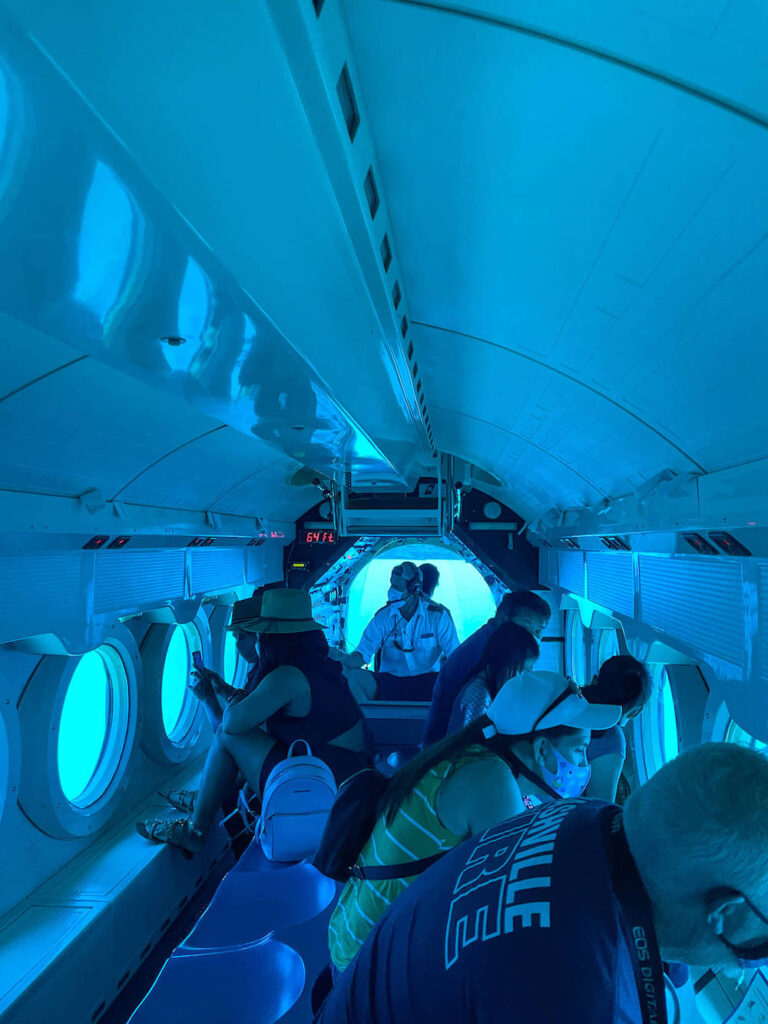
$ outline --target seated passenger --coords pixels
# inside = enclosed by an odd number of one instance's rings
[[[666,764],[629,798],[623,809],[593,801],[569,801],[544,806],[476,836],[440,860],[393,903],[326,998],[315,1019],[316,1024],[420,1024],[430,1020],[445,1024],[532,1024],[632,1024],[661,1019],[664,991],[660,957],[706,968],[753,968],[768,964],[768,760],[758,752],[733,744],[712,743],[696,747]]]
[[[488,640],[504,622],[513,622],[525,629],[538,640],[545,630],[551,615],[549,606],[543,598],[528,590],[523,590],[504,595],[495,616],[468,638],[450,655],[441,669],[433,690],[432,701],[427,717],[422,738],[422,747],[436,742],[446,735],[455,700],[464,685],[474,676]]]
[[[583,693],[589,702],[603,704],[608,703],[622,705],[622,715],[618,724],[606,731],[595,733],[590,743],[589,756],[592,773],[585,796],[609,802],[615,802],[618,784],[626,756],[626,742],[622,728],[642,711],[649,699],[652,691],[652,681],[645,665],[630,655],[617,655],[605,661],[590,685],[584,688]]]
[[[251,666],[242,689],[231,686],[216,672],[208,668],[192,670],[192,681],[189,685],[190,690],[202,703],[214,733],[222,723],[222,699],[225,704],[236,697],[250,693],[257,683],[259,670],[258,635],[244,630],[243,626],[260,615],[263,588],[258,588],[252,597],[234,603],[230,624],[226,629],[234,633],[238,653]],[[197,791],[178,788],[158,794],[177,809],[189,813],[193,811]],[[231,796],[236,797],[237,786],[235,782]]]
[[[449,656],[458,647],[458,637],[450,615],[446,609],[424,598],[420,570],[411,562],[405,562],[392,569],[387,605],[378,611],[366,627],[356,650],[351,653],[333,652],[332,656],[348,669],[357,669],[376,660],[377,698],[383,700],[429,700],[436,677],[441,655]]]
[[[292,589],[270,590],[263,595],[260,617],[242,625],[249,631],[259,634],[261,667],[258,683],[251,693],[232,700],[224,712],[222,724],[213,737],[192,816],[188,819],[150,819],[136,826],[142,836],[191,850],[200,848],[223,799],[231,792],[240,770],[256,793],[261,794],[270,771],[286,756],[290,744],[297,739],[307,740],[314,754],[330,766],[338,783],[371,763],[362,713],[348,689],[339,665],[328,658],[328,646],[320,625],[312,619],[311,599],[307,593]]]
[[[554,673],[526,672],[506,681],[484,715],[462,731],[428,748],[393,776],[385,792],[378,820],[356,863],[361,867],[401,864],[426,858],[460,844],[467,838],[550,797],[580,795],[589,780],[587,749],[592,729],[604,729],[617,722],[621,709],[588,704],[570,681]],[[344,887],[329,926],[329,944],[333,968],[341,972],[349,965],[374,923],[413,880],[413,876],[382,881],[351,878]]]

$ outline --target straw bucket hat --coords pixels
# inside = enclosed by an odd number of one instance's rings
[[[261,598],[261,611],[258,617],[241,624],[239,628],[244,631],[265,634],[288,634],[322,630],[322,626],[312,618],[312,604],[310,595],[304,591],[288,588],[265,591]]]

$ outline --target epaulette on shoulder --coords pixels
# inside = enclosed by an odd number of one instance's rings
[[[450,614],[449,610],[444,606],[434,601],[430,601],[427,606],[427,611],[430,612],[440,613],[444,612]]]

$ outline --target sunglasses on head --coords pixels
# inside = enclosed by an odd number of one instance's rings
[[[581,687],[568,677],[566,687],[537,718],[531,731],[535,732],[542,721],[558,706],[571,696],[576,696],[580,698],[583,696]]]

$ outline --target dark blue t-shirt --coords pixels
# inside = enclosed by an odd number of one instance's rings
[[[540,1024],[638,1024],[642,1020],[634,975],[621,923],[620,907],[612,891],[599,816],[613,813],[612,805],[579,799],[549,803],[500,824],[461,844],[415,881],[390,907],[335,985],[316,1018],[317,1024],[466,1024]]]
[[[446,735],[453,705],[460,690],[473,674],[483,654],[488,639],[493,635],[495,627],[491,621],[476,631],[453,651],[441,668],[432,692],[432,700],[425,724],[422,740],[422,746],[426,746],[441,739]]]

